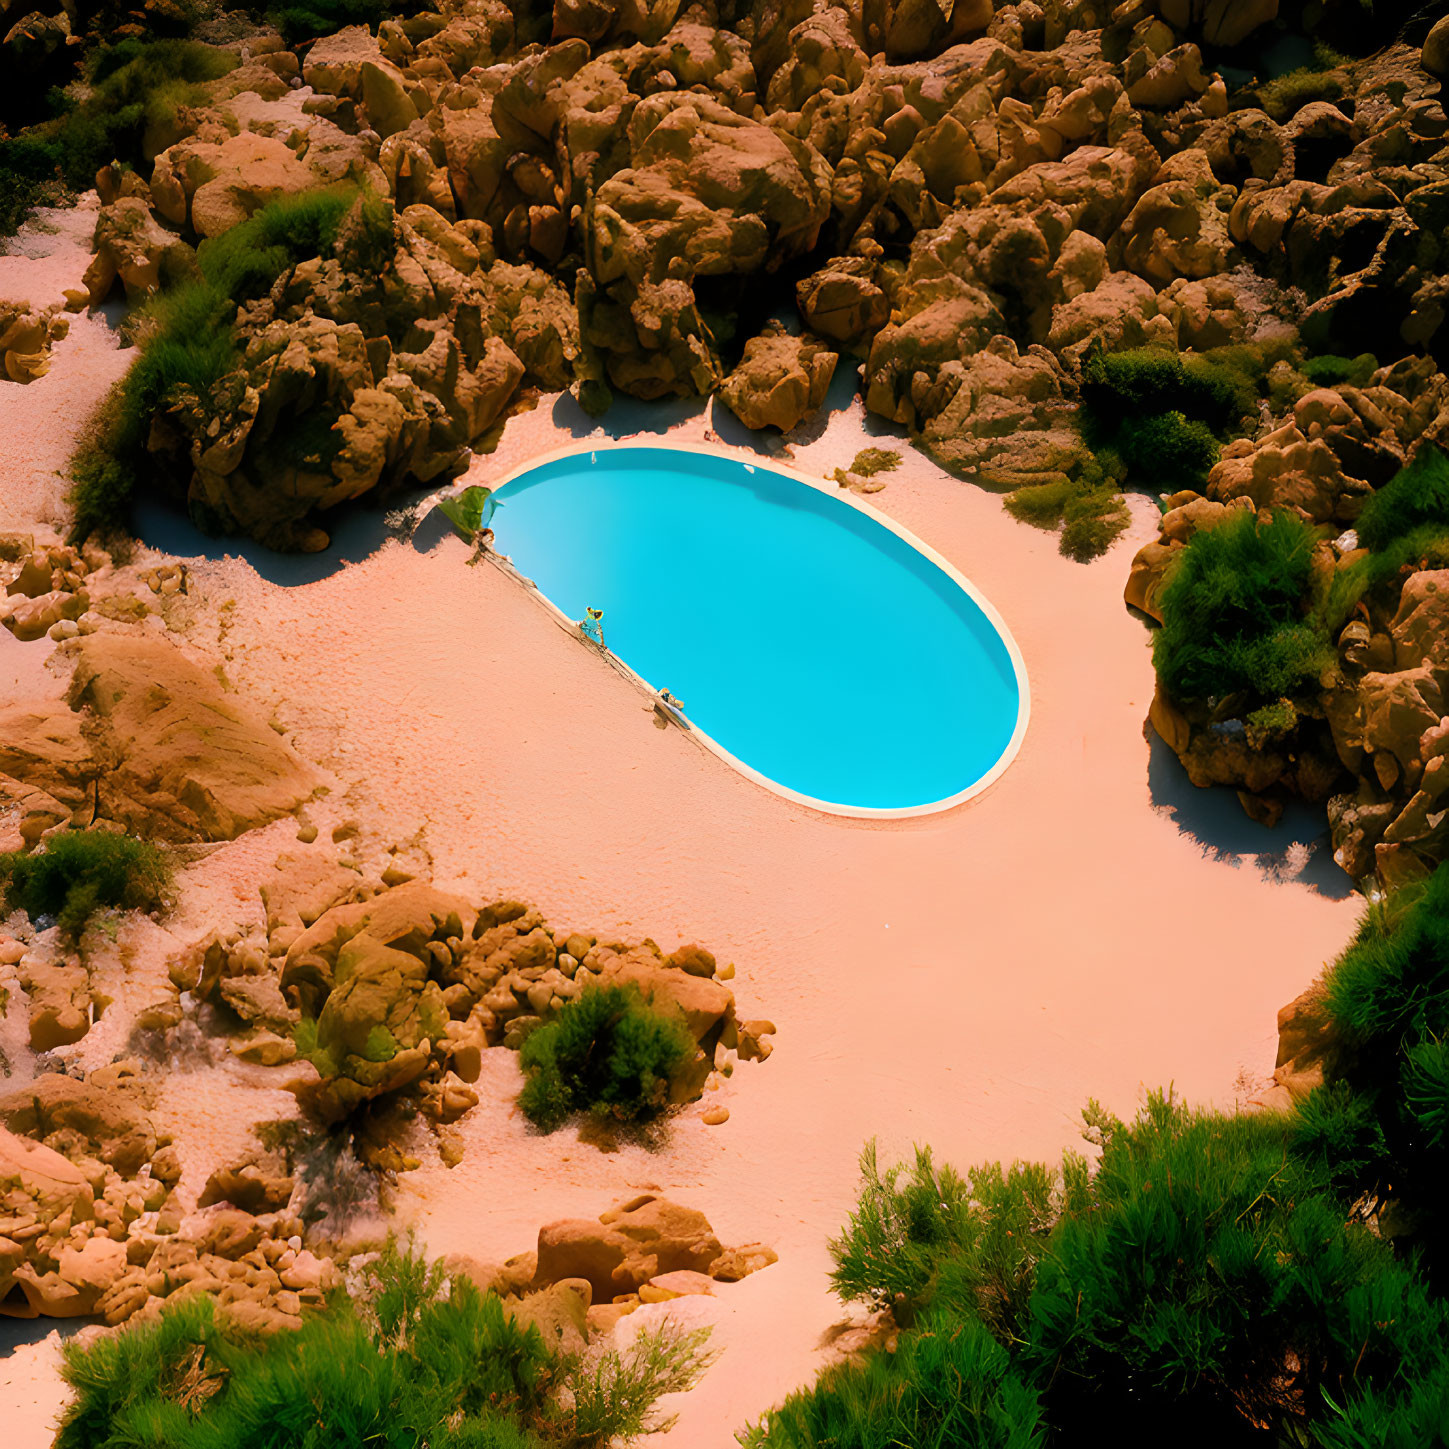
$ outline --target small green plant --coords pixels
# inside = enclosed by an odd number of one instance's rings
[[[1162,592],[1163,625],[1154,638],[1154,662],[1163,685],[1178,700],[1219,698],[1242,692],[1265,703],[1291,696],[1332,661],[1332,651],[1322,624],[1309,615],[1311,564],[1316,539],[1310,525],[1283,511],[1261,525],[1253,511],[1245,510],[1221,526],[1195,534],[1181,554]]]
[[[333,33],[347,26],[362,25],[375,31],[379,23],[389,15],[392,7],[384,0],[303,0],[303,3],[275,6],[267,11],[267,18],[278,28],[289,47]]]
[[[1346,384],[1361,388],[1367,385],[1379,365],[1374,354],[1364,353],[1351,358],[1330,354],[1323,354],[1305,359],[1299,370],[1314,386],[1331,388]]]
[[[1059,550],[1062,555],[1084,563],[1105,553],[1131,520],[1116,480],[1097,458],[1088,458],[1077,474],[1017,488],[1004,497],[1004,505],[1013,517],[1037,527],[1049,529],[1060,526]]]
[[[903,457],[898,450],[874,447],[869,447],[859,451],[850,465],[848,471],[862,477],[872,477],[878,474],[893,471],[900,466]]]
[[[170,871],[160,851],[149,842],[102,830],[64,831],[49,838],[43,850],[32,854],[21,852],[0,855],[0,875],[8,908],[23,910],[33,918],[53,915],[64,934],[77,941],[96,912],[106,908],[153,909],[162,904],[170,883]]]
[[[1332,72],[1325,72],[1313,67],[1301,67],[1264,83],[1256,88],[1260,106],[1271,118],[1280,123],[1287,121],[1304,106],[1315,101],[1337,102],[1345,95],[1344,78]]]
[[[687,1330],[668,1318],[655,1327],[640,1330],[624,1348],[609,1348],[600,1353],[583,1355],[570,1361],[570,1388],[567,1404],[559,1408],[558,1421],[571,1443],[605,1446],[667,1431],[676,1417],[657,1414],[655,1406],[661,1396],[688,1391],[718,1356],[707,1350],[709,1328]]]
[[[544,1131],[553,1131],[581,1110],[627,1122],[655,1115],[667,1105],[670,1079],[694,1052],[694,1043],[680,1021],[647,1005],[636,987],[589,985],[553,1019],[525,1038],[519,1061],[527,1079],[518,1103],[527,1118]]]
[[[465,542],[472,543],[485,525],[493,510],[491,490],[481,485],[471,485],[460,492],[455,498],[438,500],[437,508]]]

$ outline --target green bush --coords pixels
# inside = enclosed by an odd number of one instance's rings
[[[1123,419],[1117,434],[1116,446],[1132,477],[1150,482],[1151,486],[1170,492],[1189,487],[1200,489],[1218,456],[1218,445],[1210,429],[1202,422],[1188,419],[1176,410]]]
[[[1180,555],[1160,597],[1164,623],[1154,637],[1154,660],[1160,679],[1171,695],[1181,700],[1223,697],[1241,692],[1267,703],[1291,695],[1332,661],[1332,652],[1322,623],[1309,614],[1313,528],[1284,511],[1262,525],[1251,510],[1217,527],[1194,534]]]
[[[1103,554],[1127,526],[1131,518],[1115,480],[1096,458],[1088,460],[1079,473],[1047,482],[1023,486],[1004,496],[1004,505],[1015,518],[1041,528],[1062,527],[1058,545],[1062,555],[1084,563]]]
[[[104,908],[151,909],[161,905],[170,881],[170,872],[159,850],[148,842],[102,830],[66,831],[50,837],[43,850],[33,854],[21,852],[0,855],[0,875],[8,908],[24,910],[30,917],[54,916],[65,935],[77,940],[94,914]]]
[[[1448,1314],[1413,1268],[1349,1215],[1321,1161],[1294,1151],[1295,1120],[1280,1114],[1231,1115],[1191,1110],[1156,1093],[1130,1125],[1089,1107],[1087,1137],[1101,1149],[1095,1172],[1069,1154],[1059,1174],[1040,1167],[989,1168],[958,1176],[918,1152],[914,1169],[880,1172],[867,1152],[861,1206],[834,1245],[837,1292],[875,1302],[914,1303],[892,1352],[873,1351],[860,1363],[833,1369],[741,1437],[745,1443],[777,1449],[884,1449],[888,1446],[1072,1446],[1105,1441],[1124,1444],[1171,1442],[1221,1449],[1258,1444],[1443,1444],[1433,1412],[1444,1400]]]
[[[393,255],[393,212],[389,202],[351,185],[339,185],[280,199],[218,237],[203,241],[197,252],[198,276],[154,297],[141,312],[139,357],[117,387],[103,424],[90,430],[96,440],[71,461],[72,542],[125,527],[131,499],[147,463],[146,444],[154,414],[183,388],[213,407],[226,380],[236,374],[241,360],[232,329],[238,305],[266,294],[280,276],[303,260],[355,248],[366,259],[365,272],[375,276]],[[343,444],[333,427],[335,415],[320,411],[296,419],[270,436],[264,462],[274,469],[304,468],[326,471]]]
[[[910,1322],[923,1308],[944,1298],[971,1306],[1006,1338],[1014,1335],[1023,1305],[1023,1286],[1028,1284],[1043,1232],[1055,1215],[1056,1174],[1038,1164],[1016,1164],[1004,1171],[998,1163],[973,1169],[963,1178],[949,1167],[937,1169],[929,1149],[918,1149],[909,1173],[900,1163],[881,1174],[872,1142],[860,1158],[863,1183],[859,1203],[844,1233],[829,1245],[836,1264],[831,1280],[839,1297],[893,1310],[898,1322]],[[1072,1183],[1078,1186],[1084,1169],[1076,1157],[1069,1164]],[[939,1276],[944,1267],[950,1279],[944,1292]]]
[[[667,1105],[670,1078],[693,1055],[694,1042],[680,1022],[651,1008],[635,987],[589,985],[553,1019],[526,1037],[519,1060],[527,1078],[518,1103],[529,1120],[545,1131],[554,1131],[575,1113],[585,1111],[623,1121],[638,1120],[657,1113]]]
[[[893,471],[900,466],[902,455],[898,450],[885,448],[867,447],[858,452],[852,462],[848,471],[862,477],[871,477],[881,473]]]
[[[1385,551],[1417,530],[1431,525],[1437,530],[1449,530],[1449,455],[1433,444],[1420,448],[1409,465],[1370,497],[1356,524],[1360,544],[1377,552]]]
[[[1271,118],[1280,123],[1287,121],[1304,106],[1315,101],[1337,102],[1345,95],[1345,89],[1342,76],[1331,72],[1326,73],[1311,67],[1302,67],[1264,83],[1257,88],[1260,106]]]
[[[1201,422],[1216,435],[1236,426],[1243,416],[1256,412],[1256,377],[1265,373],[1262,356],[1247,349],[1225,349],[1204,356],[1184,355],[1165,349],[1152,347],[1113,353],[1095,351],[1085,360],[1082,378],[1082,398],[1097,424],[1113,427],[1151,415],[1178,412],[1186,419]]]
[[[388,17],[392,8],[385,0],[306,0],[300,4],[275,6],[267,11],[267,17],[279,30],[289,47],[330,34],[347,26],[364,25],[375,32],[380,22]]]
[[[940,1314],[925,1320],[919,1332],[904,1335],[894,1355],[872,1354],[862,1362],[848,1362],[829,1368],[812,1389],[794,1393],[767,1416],[765,1423],[740,1437],[743,1444],[778,1449],[970,1449],[1039,1449],[1047,1434],[1038,1391],[1023,1381],[1008,1352],[979,1321]]]
[[[1315,386],[1331,388],[1346,384],[1361,388],[1367,385],[1372,376],[1378,369],[1378,362],[1374,354],[1364,353],[1352,358],[1329,354],[1323,354],[1309,358],[1301,364],[1299,371]]]
[[[536,1328],[516,1322],[496,1296],[483,1294],[465,1277],[448,1278],[412,1250],[391,1245],[367,1273],[366,1289],[355,1302],[339,1296],[297,1330],[255,1339],[227,1328],[207,1296],[186,1297],[165,1308],[158,1319],[64,1352],[63,1375],[75,1394],[62,1419],[55,1449],[333,1449],[351,1445],[391,1449],[596,1449],[631,1441],[659,1426],[653,1407],[662,1395],[689,1389],[704,1367],[703,1332],[683,1333],[668,1325],[639,1334],[629,1349],[565,1357],[547,1346]]]
[[[1324,974],[1325,1009],[1342,1047],[1328,1072],[1326,1088],[1311,1097],[1301,1113],[1300,1148],[1320,1158],[1349,1192],[1392,1193],[1422,1217],[1421,1237],[1437,1261],[1445,1245],[1439,1214],[1439,1189],[1449,1173],[1449,892],[1449,869],[1442,865],[1426,882],[1401,889],[1382,906],[1369,908],[1353,941]]]
[[[66,102],[57,116],[0,141],[0,234],[13,233],[29,210],[58,185],[80,191],[93,185],[96,171],[113,161],[137,167],[148,166],[157,149],[175,139],[170,134],[178,108],[204,102],[203,84],[229,73],[239,63],[232,52],[182,39],[131,39],[100,49],[89,64],[89,90],[80,104]]]
[[[1154,346],[1109,354],[1097,348],[1083,362],[1081,385],[1083,433],[1090,447],[1100,453],[1109,450],[1119,456],[1130,479],[1162,491],[1201,487],[1218,456],[1218,442],[1239,432],[1245,418],[1257,416],[1259,397],[1269,390],[1268,376],[1274,364],[1293,355],[1292,345],[1287,340],[1252,345],[1226,346],[1198,356]]]

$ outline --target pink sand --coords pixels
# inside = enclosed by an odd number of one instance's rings
[[[426,554],[397,542],[313,585],[279,588],[237,558],[195,564],[201,607],[192,642],[218,648],[221,605],[234,599],[224,646],[229,676],[292,731],[299,749],[338,773],[341,789],[313,814],[324,826],[349,815],[391,840],[424,828],[441,884],[535,901],[555,924],[707,945],[736,968],[740,1012],[778,1025],[774,1057],[740,1067],[719,1095],[732,1117],[709,1129],[692,1107],[672,1127],[663,1150],[602,1153],[569,1135],[531,1136],[512,1106],[518,1071],[510,1053],[489,1053],[480,1106],[460,1123],[467,1155],[451,1172],[434,1156],[402,1181],[398,1208],[433,1248],[494,1260],[530,1247],[541,1222],[596,1213],[635,1191],[654,1188],[706,1212],[726,1243],[767,1242],[781,1253],[778,1265],[674,1311],[713,1322],[722,1359],[682,1403],[670,1447],[712,1449],[818,1370],[822,1336],[845,1315],[828,1290],[826,1245],[854,1202],[858,1151],[874,1135],[889,1159],[922,1141],[958,1165],[992,1157],[1053,1157],[1076,1142],[1077,1114],[1089,1095],[1130,1114],[1146,1088],[1171,1083],[1190,1099],[1232,1105],[1272,1071],[1276,1009],[1300,992],[1344,941],[1359,908],[1247,863],[1217,859],[1150,800],[1143,722],[1153,686],[1147,632],[1120,602],[1130,552],[1154,532],[1146,507],[1110,556],[1086,567],[1059,558],[1055,539],[1010,520],[996,498],[951,478],[911,452],[872,501],[961,568],[1001,612],[1025,656],[1033,693],[1032,724],[1018,759],[989,792],[952,812],[910,822],[862,823],[819,815],[753,785],[675,730],[659,731],[633,688],[555,625],[533,597],[450,538]],[[0,527],[56,516],[56,479],[86,406],[102,395],[123,362],[100,321],[88,322],[59,347],[53,374],[25,391],[0,383]],[[278,1101],[254,1074],[223,1069],[168,1084],[162,1117],[183,1139],[188,1194]],[[286,822],[219,851],[186,873],[181,914],[152,939],[193,939],[207,924],[255,917],[259,873],[293,834]],[[59,1400],[39,1350],[31,1411],[12,1359],[0,1362],[11,1449],[48,1443],[42,1424]],[[498,453],[475,464],[478,482],[567,440],[548,400],[510,422]],[[858,401],[794,453],[797,466],[827,474],[870,440]],[[24,667],[0,655],[0,687],[19,687]],[[13,292],[21,269],[0,258],[0,293]],[[153,980],[160,945],[129,968]],[[704,413],[679,423],[681,439],[703,436]]]
[[[671,1445],[714,1446],[815,1372],[819,1338],[843,1315],[828,1291],[826,1243],[853,1205],[858,1150],[873,1135],[889,1158],[925,1142],[959,1165],[994,1156],[1053,1157],[1076,1141],[1078,1112],[1089,1096],[1130,1114],[1146,1088],[1172,1083],[1190,1099],[1230,1104],[1272,1071],[1276,1009],[1301,991],[1345,939],[1359,907],[1212,857],[1149,799],[1143,721],[1153,685],[1146,629],[1120,602],[1130,552],[1154,531],[1145,513],[1109,556],[1086,568],[1059,557],[1055,539],[1015,523],[994,499],[912,454],[873,501],[957,565],[996,604],[1023,651],[1033,686],[1032,724],[1019,758],[989,793],[941,817],[881,824],[826,818],[756,787],[673,730],[660,732],[634,690],[556,625],[528,593],[450,539],[426,555],[397,542],[324,581],[288,590],[267,584],[236,560],[197,569],[213,600],[237,599],[232,671],[242,686],[272,699],[301,749],[351,780],[396,836],[423,825],[441,877],[467,877],[473,890],[534,900],[554,923],[655,937],[665,948],[696,938],[736,966],[740,1010],[779,1026],[775,1056],[740,1068],[722,1094],[732,1118],[715,1129],[686,1113],[664,1151],[603,1154],[568,1137],[532,1137],[508,1104],[518,1078],[510,1056],[491,1061],[485,1103],[460,1124],[469,1149],[460,1167],[427,1166],[406,1178],[400,1197],[432,1248],[495,1259],[530,1247],[541,1221],[597,1212],[636,1190],[653,1187],[705,1211],[724,1240],[769,1242],[782,1261],[689,1313],[713,1317],[724,1358],[682,1405]],[[546,401],[511,423],[499,453],[474,465],[478,482],[562,441]],[[826,473],[867,441],[858,402],[794,459]],[[702,414],[681,425],[679,437],[702,436]]]

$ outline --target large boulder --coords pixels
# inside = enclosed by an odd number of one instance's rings
[[[1156,0],[1154,8],[1177,30],[1198,36],[1212,46],[1231,48],[1240,44],[1255,32],[1276,18],[1278,11],[1278,0]]]
[[[747,343],[740,364],[723,380],[718,395],[747,428],[758,430],[771,426],[785,433],[815,413],[823,405],[839,355],[809,335],[793,336],[776,322]]]
[[[183,279],[194,267],[193,251],[180,238],[157,223],[147,200],[130,194],[103,208],[98,216],[92,242],[95,254],[83,280],[93,307],[107,300],[119,280],[128,302],[137,305],[160,291],[163,283]]]
[[[93,722],[95,753],[102,766],[97,777],[98,813],[147,838],[175,841],[228,840],[293,810],[319,788],[322,778],[250,708],[224,690],[215,673],[192,660],[173,644],[150,633],[105,630],[77,640],[70,699],[74,709],[87,709]]]
[[[188,138],[158,155],[151,179],[151,200],[157,212],[176,227],[188,227],[201,238],[218,237],[271,202],[308,191],[328,179],[303,160],[280,138],[247,131],[221,140]]]
[[[843,257],[835,259],[797,284],[796,295],[800,312],[808,327],[818,335],[858,351],[866,351],[873,336],[890,318],[890,302],[885,292],[874,280],[874,263],[862,258]]]
[[[0,1095],[0,1121],[11,1131],[41,1140],[83,1142],[86,1153],[131,1178],[153,1157],[162,1141],[137,1088],[121,1082],[100,1083],[47,1072],[28,1083],[12,1086]]]
[[[1449,14],[1440,18],[1430,30],[1424,42],[1421,53],[1421,63],[1425,71],[1442,81],[1449,80]]]
[[[724,1250],[704,1214],[652,1194],[643,1194],[591,1220],[566,1220],[547,1224],[539,1231],[535,1287],[542,1288],[573,1278],[587,1281],[597,1302],[609,1302],[618,1296],[630,1294],[658,1274],[684,1269],[707,1273]]]

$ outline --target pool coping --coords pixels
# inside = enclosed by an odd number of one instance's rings
[[[671,717],[686,735],[748,779],[776,795],[813,810],[836,817],[863,819],[906,819],[940,814],[964,804],[988,790],[1014,761],[1024,742],[1031,714],[1031,690],[1023,656],[1007,624],[988,598],[952,563],[922,539],[852,491],[774,459],[750,458],[741,449],[701,442],[646,441],[630,438],[586,441],[550,449],[530,457],[485,485],[493,493],[521,476],[554,461],[598,452],[645,448],[710,456],[736,463],[751,471],[758,467],[771,470],[847,504],[890,531],[945,573],[978,607],[1006,646],[1017,684],[1019,705],[1013,734],[992,768],[967,788],[941,800],[911,807],[849,806],[809,796],[773,780],[734,755],[680,711],[663,705],[658,689],[613,652],[586,639],[570,617],[505,555],[488,548],[482,555],[502,571],[528,588],[561,626],[603,658],[651,699],[656,708]],[[432,502],[456,495],[469,485],[464,477],[457,487],[441,491]]]

